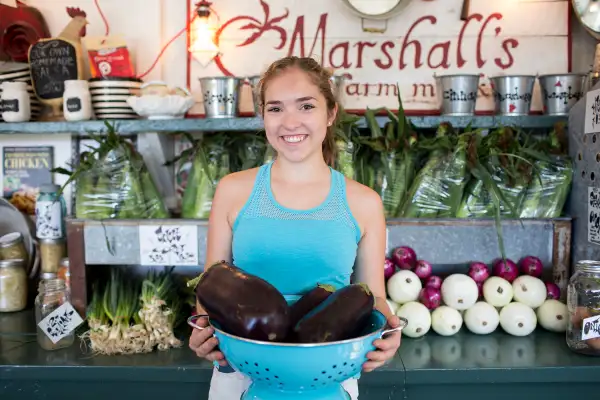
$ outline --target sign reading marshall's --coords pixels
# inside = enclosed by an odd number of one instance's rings
[[[192,59],[189,68],[193,92],[199,92],[198,76],[228,75],[242,77],[260,74],[273,60],[288,55],[311,56],[348,77],[343,102],[347,109],[354,110],[384,106],[397,108],[395,83],[399,84],[405,108],[414,112],[434,113],[438,108],[434,75],[477,72],[481,75],[477,111],[492,111],[493,106],[488,77],[505,74],[543,74],[568,72],[568,1],[546,0],[472,0],[469,19],[460,21],[462,0],[414,0],[398,15],[387,21],[387,29],[384,34],[363,32],[360,20],[339,0],[220,0],[214,4],[220,17],[221,28],[217,33],[220,53],[206,69]],[[536,82],[533,110],[542,110],[539,88]],[[191,112],[203,113],[201,105]]]

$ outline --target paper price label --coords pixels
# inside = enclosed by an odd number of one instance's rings
[[[83,321],[79,315],[69,302],[66,302],[39,322],[38,326],[54,344],[75,330]]]
[[[594,339],[600,337],[600,316],[596,315],[596,316],[589,317],[584,319],[582,325],[583,329],[582,330],[582,340]]]
[[[588,242],[595,244],[600,245],[600,188],[592,187],[588,187],[588,216],[587,220],[588,226]]]
[[[197,227],[192,225],[179,226],[171,225],[144,225],[139,227],[140,264],[145,265],[184,265],[193,266],[198,265],[198,242]]]

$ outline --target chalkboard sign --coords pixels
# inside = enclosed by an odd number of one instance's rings
[[[54,38],[50,39],[41,39],[30,47],[29,52],[29,59],[33,89],[37,97],[44,103],[56,106],[62,103],[62,99],[64,91],[64,81],[81,79],[82,66],[81,65],[81,44],[63,39]]]
[[[79,98],[75,97],[73,98],[67,98],[66,103],[66,107],[69,112],[77,112],[81,110],[81,101]]]

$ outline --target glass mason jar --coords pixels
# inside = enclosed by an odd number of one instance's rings
[[[61,239],[43,239],[39,240],[40,253],[41,257],[41,272],[49,272],[57,274],[58,272],[61,260],[66,256],[66,243],[64,239],[60,238]]]
[[[27,262],[28,257],[28,253],[25,247],[24,242],[23,235],[19,232],[12,232],[0,237],[0,260],[20,259]]]
[[[70,290],[70,267],[69,258],[65,257],[60,261],[60,265],[58,269],[58,278],[64,280],[66,285],[67,289]]]
[[[66,236],[64,221],[66,213],[66,203],[62,195],[57,195],[61,186],[54,184],[46,184],[40,186],[40,192],[36,200],[35,215],[36,213],[36,236],[40,239],[58,239]]]
[[[35,312],[37,332],[37,340],[40,347],[45,350],[55,350],[68,347],[74,343],[75,337],[75,331],[71,332],[56,343],[52,342],[39,326],[39,323],[47,316],[67,302],[70,302],[70,293],[66,287],[65,282],[61,279],[56,278],[54,279],[47,279],[40,281],[38,289],[38,294],[35,300]]]
[[[24,260],[16,259],[10,260],[0,260],[0,312],[14,312],[23,310],[27,307],[28,281],[27,274],[25,270]]]
[[[575,352],[590,355],[600,356],[600,261],[583,260],[576,263],[574,274],[571,277],[567,289],[567,305],[569,313],[569,318],[566,335],[567,344],[570,349]]]

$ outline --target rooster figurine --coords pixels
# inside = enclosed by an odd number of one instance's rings
[[[77,42],[81,43],[81,37],[84,37],[86,34],[86,25],[89,23],[86,19],[87,16],[86,13],[78,8],[71,7],[67,7],[67,13],[72,19],[69,23],[58,36],[60,38],[65,39],[72,42]]]

